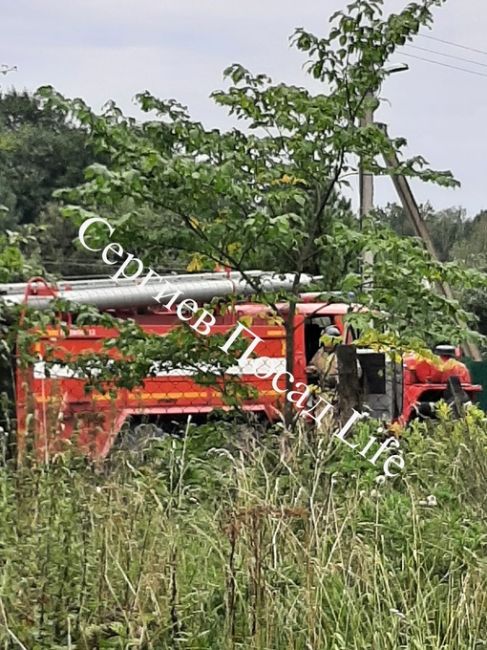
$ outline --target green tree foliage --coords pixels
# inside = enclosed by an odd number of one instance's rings
[[[159,249],[180,250],[205,264],[223,264],[244,272],[264,261],[271,269],[294,272],[296,278],[291,304],[295,302],[302,272],[319,269],[325,278],[320,287],[362,292],[358,263],[365,248],[378,252],[373,288],[361,298],[387,311],[390,330],[408,344],[428,330],[430,336],[442,338],[456,329],[465,337],[466,331],[455,324],[460,305],[437,298],[433,287],[439,280],[454,283],[479,282],[479,276],[467,279],[459,269],[432,263],[418,244],[394,239],[391,233],[369,230],[359,235],[355,228],[335,228],[348,220],[349,210],[337,198],[351,175],[357,174],[359,158],[367,172],[388,175],[392,173],[376,161],[393,149],[400,156],[406,143],[403,139],[389,140],[378,125],[360,126],[360,118],[375,100],[369,97],[387,79],[387,62],[397,48],[413,38],[421,27],[432,23],[432,7],[442,5],[442,0],[426,0],[408,5],[401,13],[382,17],[382,1],[358,0],[333,16],[330,34],[323,39],[298,28],[292,42],[309,57],[309,72],[323,83],[323,94],[313,95],[303,88],[274,83],[264,74],[253,74],[237,63],[226,69],[229,88],[213,93],[214,100],[242,123],[242,128],[223,133],[193,121],[185,108],[173,100],[163,102],[146,92],[138,96],[141,108],[153,118],[138,126],[111,104],[102,115],[96,115],[80,100],[68,101],[47,87],[41,91],[49,108],[72,116],[90,132],[98,151],[111,158],[108,164],[92,164],[87,173],[87,182],[76,190],[59,193],[70,205],[67,212],[79,223],[88,215],[116,213],[117,238],[131,251],[145,247],[144,261],[153,265]],[[434,172],[420,156],[402,160],[393,172],[449,186],[457,184],[449,172]],[[140,230],[142,210],[154,214],[153,228]],[[288,364],[292,363],[291,335],[288,340]],[[293,307],[287,323],[290,335]]]
[[[93,154],[88,147],[86,133],[73,123],[66,120],[63,112],[41,106],[39,99],[24,92],[20,93],[14,90],[0,94],[0,192],[0,201],[10,207],[8,218],[12,224],[36,223],[42,210],[51,198],[53,191],[57,188],[78,183],[82,180],[84,168],[93,161]]]
[[[484,272],[487,272],[487,212],[483,211],[472,220],[466,223],[464,230],[463,237],[456,242],[453,248],[453,255],[467,265],[478,269]],[[478,329],[482,334],[487,335],[487,291],[483,289],[472,291],[464,291],[464,301],[466,305],[471,311],[475,313],[478,319]]]
[[[482,211],[472,220],[465,223],[463,231],[463,236],[458,238],[453,248],[453,256],[457,259],[461,260],[470,266],[483,270],[487,270],[487,211]]]
[[[487,269],[487,213],[482,211],[472,220],[467,219],[466,212],[463,208],[450,208],[440,211],[434,211],[431,205],[428,203],[419,207],[440,260],[445,261],[457,262],[485,273]],[[478,320],[477,327],[480,333],[487,335],[487,307],[486,290],[482,287],[477,289],[467,285],[463,287],[458,282],[459,294],[464,307],[474,313]],[[402,207],[396,204],[389,204],[384,208],[376,210],[378,222],[389,227],[396,233],[402,236],[414,236],[414,230]]]
[[[453,207],[439,211],[435,211],[430,203],[419,206],[420,211],[429,232],[439,259],[443,262],[461,259],[455,252],[456,244],[464,238],[469,227],[465,210],[459,207]],[[416,236],[413,227],[403,208],[394,202],[376,211],[379,222],[390,227],[393,231],[402,236]]]
[[[472,331],[466,328],[466,324],[474,325],[476,320],[474,314],[467,311],[462,299],[464,292],[478,290],[486,285],[485,274],[467,269],[456,263],[443,263],[432,259],[419,239],[401,236],[370,221],[363,233],[355,233],[354,244],[357,257],[366,249],[374,255],[374,266],[369,272],[371,287],[364,283],[361,274],[351,272],[345,277],[341,285],[343,289],[354,292],[357,302],[369,308],[370,312],[353,314],[350,318],[363,333],[362,342],[368,345],[377,344],[383,348],[409,349],[421,351],[439,342],[450,341],[457,344],[480,338]],[[350,235],[339,225],[335,228],[334,243],[338,248],[346,246],[351,250]],[[438,289],[438,283],[446,283],[456,290],[459,300],[448,300]]]
[[[106,265],[100,260],[90,260],[84,251],[76,247],[75,242],[77,230],[73,222],[63,216],[56,201],[52,199],[41,212],[37,220],[38,228],[38,239],[42,257],[42,262],[47,273],[52,277],[57,278],[73,276],[106,276]]]
[[[58,275],[81,274],[90,273],[91,269],[85,267],[86,260],[78,260],[72,242],[76,234],[74,225],[60,216],[58,205],[52,202],[52,194],[56,189],[83,181],[83,169],[95,160],[95,153],[89,144],[88,133],[62,111],[42,105],[41,99],[28,93],[11,90],[0,94],[0,228],[18,232],[20,237],[37,235],[39,243],[39,249],[45,269]],[[27,260],[26,274],[29,266],[38,266],[36,260]],[[20,273],[16,272],[11,279],[17,279]]]
[[[28,277],[39,274],[42,270],[42,262],[37,237],[37,230],[31,227],[27,226],[15,231],[7,230],[0,234],[0,282],[14,282],[21,281]]]

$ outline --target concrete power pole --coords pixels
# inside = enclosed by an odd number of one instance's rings
[[[359,171],[360,205],[360,223],[362,228],[364,220],[374,210],[374,175],[364,171],[363,160],[361,160]],[[366,288],[372,288],[372,283],[374,259],[373,255],[371,251],[364,251],[362,259],[362,277]],[[374,109],[368,107],[360,121],[360,127],[364,128],[374,123]],[[407,64],[398,64],[384,71],[389,75],[409,70]],[[366,94],[365,101],[366,105],[373,105],[372,101],[375,97],[379,89],[372,89]]]
[[[363,160],[360,161],[359,176],[360,206],[360,225],[362,229],[365,218],[368,217],[374,208],[374,179],[373,174],[364,171]],[[366,250],[363,252],[362,265],[362,276],[366,288],[372,288],[372,274],[374,259],[372,252]],[[360,127],[364,128],[374,123],[374,111],[371,109],[367,109],[364,115],[360,120]],[[370,92],[365,99],[368,101],[374,96]]]

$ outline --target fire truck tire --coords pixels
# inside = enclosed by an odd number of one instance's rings
[[[126,451],[142,451],[154,440],[161,440],[167,437],[169,435],[154,423],[140,423],[132,427],[129,421],[120,434],[121,438],[120,437],[119,449]]]

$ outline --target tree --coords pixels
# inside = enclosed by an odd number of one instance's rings
[[[117,240],[128,246],[149,242],[144,261],[153,265],[154,241],[169,250],[179,250],[203,263],[219,263],[245,273],[263,258],[274,269],[292,271],[295,279],[286,320],[288,372],[293,373],[293,319],[303,273],[309,269],[322,268],[327,280],[321,288],[353,289],[370,305],[378,306],[389,314],[381,323],[391,331],[390,345],[410,345],[427,334],[441,337],[452,331],[461,307],[436,295],[432,287],[437,280],[467,281],[460,269],[433,263],[418,243],[405,241],[372,227],[362,233],[344,225],[339,195],[351,175],[357,174],[359,158],[366,171],[382,175],[401,174],[449,186],[456,185],[450,173],[430,170],[422,157],[402,158],[398,169],[391,171],[377,162],[389,150],[401,155],[406,142],[403,138],[390,141],[377,125],[360,126],[360,119],[375,100],[370,95],[387,79],[387,62],[398,47],[411,40],[421,27],[432,24],[432,7],[442,5],[444,0],[425,0],[409,4],[401,13],[382,17],[383,0],[356,0],[332,17],[331,33],[323,39],[298,28],[293,38],[295,46],[310,58],[309,72],[323,83],[324,93],[315,96],[303,88],[274,83],[264,74],[253,74],[237,63],[225,71],[231,87],[212,94],[215,101],[244,123],[245,129],[220,133],[192,120],[186,109],[175,101],[161,101],[147,92],[138,96],[140,107],[155,118],[141,125],[123,116],[112,103],[102,115],[96,115],[80,100],[68,101],[47,87],[40,91],[47,107],[74,117],[91,135],[98,150],[110,159],[107,164],[90,166],[85,185],[59,195],[70,204],[66,212],[79,223],[89,214],[116,211]],[[358,262],[364,247],[375,251],[374,288],[365,293]],[[150,233],[138,230],[142,211],[157,215]],[[260,299],[274,306],[277,296],[262,296],[258,282],[248,277]]]
[[[452,252],[453,257],[470,267],[486,272],[487,268],[487,212],[482,211],[471,221],[465,223],[463,237],[458,240],[453,247]],[[483,335],[487,336],[487,290],[483,288],[473,291],[466,288],[463,293],[463,301],[468,309],[472,311],[478,319],[478,329]]]
[[[37,231],[42,259],[46,261],[46,268],[59,274],[83,274],[84,268],[77,259],[72,242],[76,233],[74,225],[60,216],[58,205],[52,202],[52,194],[58,188],[82,182],[84,169],[96,159],[94,151],[90,148],[86,131],[73,121],[66,119],[64,112],[51,107],[43,106],[41,100],[27,93],[12,90],[0,95],[0,229],[22,232],[27,225],[30,235],[34,234],[35,226],[41,226]],[[74,257],[72,266],[69,260]]]
[[[458,207],[453,207],[439,211],[435,211],[429,202],[423,205],[419,206],[439,259],[444,262],[456,259],[454,251],[456,244],[463,238],[468,226],[465,209]],[[387,204],[387,206],[376,211],[379,222],[390,227],[393,231],[402,236],[416,236],[413,227],[403,208],[397,204]]]
[[[66,121],[62,112],[41,106],[40,101],[26,92],[19,93],[13,90],[0,96],[0,203],[6,203],[10,210],[10,219],[19,224],[34,223],[56,189],[81,182],[84,168],[95,160],[93,153],[88,147],[86,133],[72,122]]]
[[[466,223],[464,228],[463,237],[457,239],[452,251],[454,258],[462,261],[469,266],[486,271],[487,265],[487,211],[481,211],[473,220]]]
[[[21,281],[27,277],[39,274],[42,268],[36,230],[31,227],[26,226],[16,231],[6,231],[0,234],[0,282],[14,282]]]

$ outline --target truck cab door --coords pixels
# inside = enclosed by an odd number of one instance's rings
[[[393,361],[385,354],[366,349],[357,349],[357,355],[362,371],[361,381],[363,392],[363,405],[372,418],[391,422],[401,417],[403,408],[403,374],[402,363]]]

